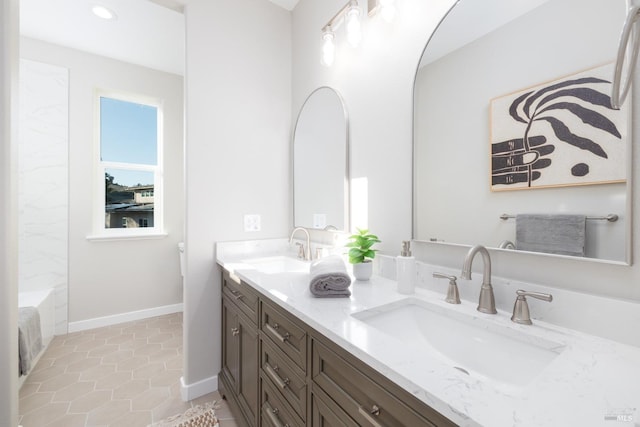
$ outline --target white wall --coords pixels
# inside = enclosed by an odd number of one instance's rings
[[[365,21],[363,26],[364,34],[361,46],[357,50],[347,46],[344,24],[336,30],[336,59],[331,69],[320,65],[321,41],[321,29],[346,2],[342,0],[301,0],[293,13],[293,116],[297,114],[307,96],[319,86],[326,85],[335,88],[344,98],[350,121],[351,178],[368,178],[368,227],[382,238],[380,249],[392,253],[399,253],[402,241],[411,238],[412,126],[413,80],[422,51],[430,33],[453,1],[449,0],[398,0],[399,14],[394,24],[388,24],[378,16]],[[360,1],[361,7],[365,8],[366,2]]]
[[[365,25],[364,45],[357,51],[346,51],[342,29],[338,30],[336,36],[338,50],[335,63],[330,70],[320,66],[320,29],[344,3],[337,0],[302,0],[293,12],[293,115],[297,112],[305,98],[315,88],[322,85],[332,86],[342,93],[350,115],[352,152],[352,177],[369,176],[369,227],[383,239],[383,249],[397,253],[401,240],[408,238],[411,232],[411,174],[412,92],[416,68],[423,49],[434,27],[454,2],[450,0],[399,0],[400,19],[390,28],[377,17]],[[495,275],[590,293],[640,301],[640,265],[624,266],[523,254],[495,253],[493,257],[493,271]],[[454,247],[435,244],[415,245],[414,254],[421,259],[437,264],[459,268],[468,247]],[[634,177],[634,209],[636,218],[640,208],[640,186],[636,173]],[[640,230],[636,227],[633,234],[634,252],[640,251]],[[634,164],[639,165],[638,149],[634,151]],[[640,126],[636,122],[634,134]]]
[[[220,273],[215,263],[214,246],[217,241],[280,237],[287,235],[290,226],[289,175],[289,145],[291,126],[291,14],[265,0],[190,0],[185,9],[187,34],[186,93],[186,219],[185,250],[186,260],[184,322],[185,355],[183,396],[191,398],[215,388],[220,367]],[[243,214],[261,214],[262,231],[250,233],[243,232]]]
[[[147,309],[178,304],[182,301],[182,291],[177,244],[183,238],[183,80],[181,76],[153,70],[30,39],[22,38],[21,43],[21,57],[69,68],[70,79],[69,119],[70,123],[69,158],[69,323]],[[94,92],[96,88],[125,92],[163,99],[165,116],[164,139],[165,157],[165,227],[169,236],[153,240],[89,241],[86,237],[93,234],[94,125]]]
[[[18,249],[17,226],[17,190],[18,186],[17,163],[18,87],[18,0],[0,0],[0,193],[2,202],[0,204],[0,349],[0,422],[1,426],[16,426],[18,421],[18,338],[17,315],[18,309],[17,290],[18,286],[17,257]]]

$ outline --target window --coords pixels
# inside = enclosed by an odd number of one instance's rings
[[[161,136],[162,122],[162,114],[160,103],[137,97],[101,93],[97,96],[99,153],[97,183],[100,189],[96,220],[98,234],[117,236],[132,236],[150,234],[160,234],[162,230],[162,164],[161,160],[162,146]]]

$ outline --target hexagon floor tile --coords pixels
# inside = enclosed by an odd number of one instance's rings
[[[217,404],[216,414],[219,418],[221,427],[234,427],[236,424],[226,403],[217,392],[186,402],[181,401],[179,381],[182,373],[182,313],[172,314],[59,336],[55,337],[22,386],[19,398],[19,419],[21,427],[85,426],[97,427],[112,426],[144,427],[149,424],[183,412],[193,406],[215,400]]]

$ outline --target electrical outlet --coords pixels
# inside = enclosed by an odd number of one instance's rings
[[[259,214],[244,214],[244,232],[256,232],[261,230],[261,218]]]

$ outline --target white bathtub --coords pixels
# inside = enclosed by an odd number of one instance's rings
[[[18,297],[19,307],[36,307],[39,313],[41,326],[43,349],[34,361],[34,365],[40,357],[53,338],[55,330],[55,293],[53,289],[47,289],[45,290],[30,291],[24,292],[19,292]],[[27,377],[21,377],[20,387]]]

